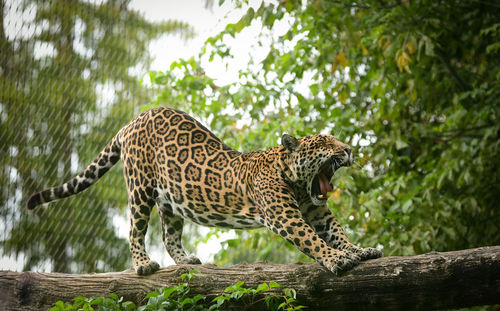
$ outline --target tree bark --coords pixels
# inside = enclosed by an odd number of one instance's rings
[[[147,277],[138,276],[131,270],[120,272],[76,275],[57,273],[45,273],[0,271],[0,310],[34,310],[49,309],[57,300],[70,301],[77,296],[93,297],[114,293],[140,305],[147,293],[157,288],[174,286],[182,282],[180,276],[192,269],[198,269],[201,273],[196,275],[190,282],[192,295],[201,294],[212,298],[222,293],[226,287],[240,281],[245,281],[245,286],[254,288],[264,282],[276,281],[283,287],[296,289],[299,304],[308,306],[308,310],[422,310],[459,308],[478,305],[500,304],[500,245],[466,250],[440,253],[434,252],[422,255],[407,257],[388,257],[367,261],[340,275],[334,275],[316,263],[276,264],[259,263],[238,265],[223,268],[212,265],[180,265],[167,267]],[[262,310],[262,306],[254,305],[245,310]]]

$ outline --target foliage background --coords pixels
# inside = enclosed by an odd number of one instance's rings
[[[500,6],[492,1],[325,1],[233,1],[234,6],[248,9],[241,19],[207,41],[197,57],[179,60],[161,72],[150,72],[148,78],[154,85],[148,89],[130,74],[130,68],[148,69],[147,42],[167,30],[190,36],[190,28],[181,22],[151,23],[127,8],[127,1],[112,1],[90,5],[83,1],[24,1],[19,10],[35,10],[34,32],[28,36],[11,38],[0,28],[1,94],[0,104],[1,252],[24,258],[27,271],[49,263],[54,271],[107,271],[128,268],[130,264],[126,240],[117,236],[112,215],[125,212],[125,192],[119,168],[115,168],[95,187],[77,197],[56,203],[49,209],[27,215],[22,204],[30,193],[61,182],[74,174],[93,158],[111,136],[137,112],[160,104],[185,110],[201,120],[229,145],[243,152],[275,146],[283,133],[302,136],[314,133],[332,133],[355,148],[358,160],[354,167],[339,171],[333,179],[337,189],[328,203],[355,243],[382,248],[386,255],[409,255],[433,250],[442,251],[500,244],[500,215],[498,211],[499,171],[500,20]],[[307,259],[281,239],[264,230],[234,232],[213,259],[216,264],[229,264],[248,261],[288,262]],[[212,61],[225,65],[241,51],[231,48],[231,40],[255,24],[260,30],[258,45],[269,50],[263,62],[253,58],[233,83],[222,85],[205,73],[204,66]],[[194,253],[211,237],[221,235],[222,230],[212,229],[202,236],[197,227],[191,225],[184,243]],[[55,52],[40,58],[34,51],[41,44],[50,44]],[[159,241],[160,232],[154,218],[150,237]],[[276,24],[287,25],[288,31],[277,36]],[[102,90],[107,87],[113,91],[110,99],[104,96]],[[1,7],[5,15],[8,2],[2,1]]]
[[[136,12],[127,9],[128,0],[98,1],[55,0],[47,1],[0,1],[0,7],[0,185],[0,253],[23,263],[22,270],[50,270],[60,272],[84,272],[122,270],[131,266],[127,239],[118,235],[114,217],[126,211],[125,185],[118,166],[111,170],[105,180],[82,196],[54,203],[47,209],[38,209],[33,213],[27,213],[25,203],[30,194],[47,187],[62,183],[90,163],[111,137],[139,111],[138,107],[148,102],[151,94],[148,89],[140,85],[136,72],[145,72],[150,64],[147,48],[151,40],[166,32],[170,32],[188,36],[192,35],[192,29],[186,24],[173,21],[152,24]]]
[[[151,72],[151,79],[161,88],[155,104],[168,104],[189,111],[202,119],[229,144],[242,151],[274,146],[284,132],[300,136],[321,132],[332,133],[356,148],[358,159],[356,167],[335,175],[336,190],[328,204],[345,226],[351,238],[363,246],[381,247],[386,255],[410,255],[434,250],[442,251],[498,244],[500,240],[498,202],[500,190],[498,148],[499,144],[500,46],[500,6],[490,1],[297,1],[289,0],[250,7],[237,23],[228,25],[222,33],[209,39],[198,57],[174,63],[166,72]],[[221,86],[204,74],[203,64],[205,60],[223,62],[241,51],[232,50],[227,43],[244,29],[255,24],[261,26],[260,46],[270,42],[268,56],[260,63],[250,62],[247,70],[241,70],[239,81]],[[262,258],[277,262],[301,259],[295,251],[287,248],[282,241],[264,230],[250,235],[240,232],[215,259],[221,264]],[[274,36],[277,22],[288,23],[289,29],[284,35]]]

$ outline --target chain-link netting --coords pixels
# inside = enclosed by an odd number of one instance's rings
[[[147,50],[149,41],[166,32],[185,30],[187,26],[181,23],[150,23],[136,12],[128,10],[128,0],[92,1],[60,0],[43,1],[39,0],[2,0],[0,6],[0,253],[0,269],[72,272],[110,271],[131,267],[127,238],[119,234],[116,214],[126,214],[126,194],[120,166],[116,166],[94,187],[75,197],[53,203],[48,207],[29,212],[24,207],[30,194],[48,187],[59,185],[76,174],[89,163],[123,125],[127,123],[149,99],[149,91],[138,83],[149,62]]]

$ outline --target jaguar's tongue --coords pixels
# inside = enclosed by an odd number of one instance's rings
[[[334,191],[333,190],[333,186],[327,176],[321,173],[318,176],[319,183],[320,187],[321,194],[324,196],[326,196],[328,192]]]

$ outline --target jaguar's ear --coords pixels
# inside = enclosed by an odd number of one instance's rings
[[[294,137],[290,135],[286,134],[285,133],[282,137],[282,141],[281,142],[284,147],[290,151],[293,152],[297,150],[300,144],[300,142]]]

